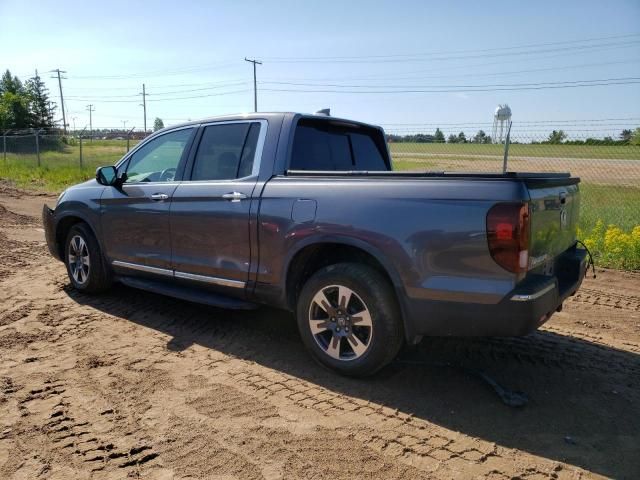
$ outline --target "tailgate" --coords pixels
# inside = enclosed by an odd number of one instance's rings
[[[561,181],[557,179],[552,182],[535,182],[527,183],[530,196],[531,226],[531,239],[529,255],[529,268],[534,268],[552,260],[575,244],[579,215],[579,178],[566,178]]]

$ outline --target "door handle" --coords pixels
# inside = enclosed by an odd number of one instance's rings
[[[239,192],[231,192],[229,193],[223,194],[222,197],[223,199],[228,200],[232,202],[238,202],[243,199],[247,199],[247,195]]]
[[[163,201],[168,199],[170,197],[166,194],[162,193],[155,193],[151,195],[151,199],[154,201]]]

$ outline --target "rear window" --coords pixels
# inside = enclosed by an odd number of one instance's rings
[[[327,121],[310,120],[304,119],[299,122],[295,132],[290,169],[295,170],[340,171],[358,170],[363,171],[385,171],[389,170],[385,160],[386,156],[382,135],[376,129],[354,126],[334,125]]]

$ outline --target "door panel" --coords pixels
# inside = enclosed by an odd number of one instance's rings
[[[102,196],[102,221],[106,254],[111,261],[115,260],[161,268],[171,268],[171,239],[169,229],[169,212],[170,200],[178,185],[177,181],[168,183],[138,184],[126,184],[120,189],[113,187],[107,189]],[[163,200],[154,200],[150,197],[157,194],[168,196]]]
[[[153,267],[145,270],[152,273],[154,269],[171,269],[171,239],[169,227],[169,209],[172,197],[179,183],[179,178],[184,167],[195,128],[189,127],[166,132],[150,139],[135,149],[128,159],[120,165],[118,174],[124,183],[119,187],[107,188],[101,199],[102,216],[101,217],[106,254],[110,261],[129,263],[140,272],[140,266]]]
[[[170,212],[170,226],[172,238],[172,259],[177,278],[196,281],[203,286],[211,286],[216,289],[225,288],[241,292],[248,278],[251,256],[249,223],[251,199],[257,180],[257,172],[266,130],[266,122],[262,121],[222,122],[205,126],[193,162],[190,179],[181,183],[175,191]]]
[[[249,213],[252,191],[255,185],[255,179],[248,181],[227,181],[200,183],[185,182],[179,185],[174,195],[171,207],[170,224],[173,246],[173,266],[175,271],[243,282],[247,282],[250,260]],[[223,198],[223,195],[235,193],[247,197],[243,199]]]

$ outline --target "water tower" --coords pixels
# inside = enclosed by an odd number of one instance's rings
[[[506,135],[508,125],[511,119],[512,113],[510,108],[507,104],[501,105],[496,108],[494,115],[493,127],[492,132],[492,139],[493,143],[504,143]]]

